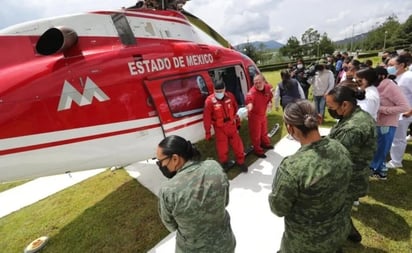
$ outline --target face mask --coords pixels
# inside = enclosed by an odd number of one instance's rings
[[[391,66],[387,67],[388,76],[389,75],[396,75],[396,73],[397,71],[395,66]]]
[[[299,69],[303,68],[303,64],[297,64],[297,68]]]
[[[176,171],[170,172],[167,167],[168,166],[162,166],[161,162],[157,162],[158,167],[159,169],[165,177],[170,179],[171,178],[175,176],[176,175]]]
[[[339,120],[343,119],[343,115],[339,115],[336,110],[333,110],[328,108],[328,111],[331,117],[332,117]]]
[[[224,97],[224,93],[219,93],[215,92],[215,97],[219,100],[220,100]]]
[[[159,166],[160,171],[161,171],[164,176],[170,179],[171,178],[175,176],[176,175],[176,171],[170,172],[167,167],[168,166]]]

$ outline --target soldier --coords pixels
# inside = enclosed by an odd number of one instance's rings
[[[232,93],[226,91],[224,82],[220,80],[214,82],[214,93],[208,96],[205,101],[204,111],[203,115],[205,134],[206,141],[211,139],[211,128],[212,124],[215,132],[215,144],[219,161],[222,165],[224,170],[227,171],[232,166],[234,162],[228,159],[229,151],[229,143],[232,148],[236,157],[236,162],[241,170],[241,171],[245,172],[249,171],[247,165],[244,163],[245,159],[244,148],[242,140],[238,132],[238,128],[240,127],[240,120],[236,113],[238,109],[236,100]]]
[[[307,100],[299,100],[286,106],[283,117],[289,134],[295,139],[300,142],[302,146],[295,154],[285,158],[278,167],[272,186],[272,191],[269,196],[269,202],[272,212],[279,216],[285,216],[285,229],[282,239],[280,252],[330,253],[338,252],[345,241],[350,228],[350,222],[347,215],[346,195],[351,173],[347,168],[352,165],[349,153],[344,146],[337,141],[326,137],[321,137],[318,128],[320,118],[311,102]]]
[[[348,217],[350,217],[351,207],[353,202],[366,195],[368,191],[370,170],[369,166],[375,153],[377,142],[376,123],[370,114],[362,110],[357,104],[357,99],[362,100],[365,98],[365,91],[351,87],[357,87],[356,83],[351,80],[346,80],[329,92],[326,97],[326,102],[328,109],[330,115],[339,121],[330,131],[329,137],[340,141],[349,151],[353,165],[347,201],[348,205]],[[363,239],[351,221],[352,229],[347,239],[353,242],[359,242]]]
[[[175,252],[224,252],[232,253],[235,249],[236,241],[230,225],[230,216],[226,209],[229,201],[229,180],[219,164],[213,160],[199,161],[200,153],[190,142],[179,136],[174,136],[167,137],[160,142],[157,149],[157,164],[162,173],[171,179],[162,184],[159,194],[159,211],[161,220],[168,230],[172,232],[177,230],[176,237],[176,245]]]
[[[254,85],[249,91],[246,97],[246,107],[248,111],[248,119],[249,133],[250,137],[254,150],[254,154],[258,157],[262,158],[266,158],[266,155],[264,153],[264,149],[274,149],[273,145],[271,145],[270,140],[267,135],[268,131],[267,126],[267,119],[266,115],[268,109],[272,107],[272,99],[273,97],[272,88],[266,81],[263,75],[259,74],[254,77]]]

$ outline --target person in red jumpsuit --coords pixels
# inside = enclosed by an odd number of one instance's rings
[[[246,107],[248,111],[248,119],[249,133],[255,155],[261,158],[266,158],[264,151],[264,149],[273,149],[273,145],[271,145],[269,137],[267,136],[268,132],[267,125],[267,119],[266,115],[268,108],[272,106],[272,102],[273,94],[271,90],[272,88],[266,81],[263,75],[259,74],[254,77],[254,85],[249,91],[246,97]]]
[[[214,93],[208,96],[205,101],[203,117],[204,121],[205,136],[206,140],[211,140],[211,127],[212,125],[215,133],[215,144],[219,161],[226,172],[235,162],[229,160],[229,143],[232,148],[236,158],[236,162],[241,171],[245,172],[249,171],[245,162],[245,158],[243,142],[238,132],[238,127],[240,127],[240,120],[236,113],[238,108],[236,100],[233,94],[225,91],[225,84],[221,81],[216,81],[214,84]]]

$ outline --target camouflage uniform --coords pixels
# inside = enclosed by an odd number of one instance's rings
[[[177,230],[176,239],[176,252],[205,253],[215,252],[227,253],[234,252],[236,243],[234,235],[231,228],[229,214],[225,209],[229,201],[229,181],[221,166],[215,160],[207,160],[200,163],[189,161],[177,173],[173,178],[166,182],[161,187],[159,197],[159,211],[161,219],[168,230],[173,231]]]
[[[349,153],[341,143],[328,137],[323,137],[320,141],[307,145],[302,146],[294,155],[285,158],[280,164],[272,185],[272,191],[269,195],[269,202],[272,212],[279,216],[284,216],[285,228],[279,252],[284,253],[316,253],[324,253],[335,252],[345,241],[350,228],[350,220],[347,214],[346,198],[351,172],[347,168],[352,166]]]
[[[369,185],[369,176],[371,172],[369,167],[370,163],[373,158],[377,145],[377,141],[376,124],[373,118],[368,113],[357,107],[352,115],[339,121],[330,131],[329,137],[340,141],[348,150],[351,155],[352,163],[353,161],[352,171],[352,175],[349,188],[348,202],[351,203],[359,198],[364,196],[367,194]]]

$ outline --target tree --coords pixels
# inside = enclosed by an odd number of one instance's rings
[[[285,45],[279,49],[280,54],[284,56],[287,56],[291,58],[295,58],[299,57],[303,55],[303,51],[299,41],[295,36],[291,36],[293,37],[290,37]]]
[[[334,53],[335,49],[335,47],[331,39],[328,38],[327,33],[323,33],[323,34],[319,42],[319,49],[317,53],[317,55],[318,57],[322,55],[328,54],[331,55]]]
[[[385,22],[375,29],[370,32],[365,40],[365,45],[367,49],[381,49],[390,47],[396,45],[399,32],[401,26],[396,16],[394,15],[388,17]]]
[[[264,43],[260,42],[258,46],[258,50],[264,52],[262,51],[266,51],[266,47]]]
[[[245,54],[250,58],[256,63],[260,60],[259,53],[257,49],[253,44],[248,42],[249,43],[244,44],[239,50]]]
[[[316,56],[317,54],[320,37],[320,35],[318,31],[312,28],[309,28],[309,29],[305,31],[301,38],[301,39],[306,56],[307,55]]]
[[[405,22],[405,23],[401,25],[396,35],[397,37],[395,43],[398,44],[412,44],[412,14]]]

